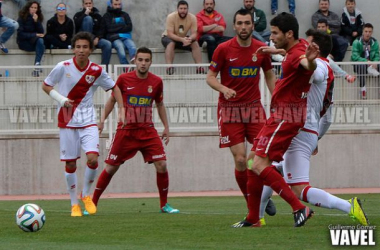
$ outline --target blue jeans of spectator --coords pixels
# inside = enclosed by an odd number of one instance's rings
[[[257,40],[261,41],[265,43],[270,40],[269,39],[269,38],[271,34],[271,31],[263,31],[261,32],[253,31],[252,36]]]
[[[116,50],[119,58],[120,64],[129,64],[128,59],[127,61],[126,56],[125,49],[127,49],[129,54],[130,59],[132,59],[135,57],[136,53],[136,46],[132,39],[126,38],[120,38],[112,42],[112,45]]]
[[[112,51],[112,46],[111,42],[105,39],[99,39],[98,43],[96,46],[96,47],[101,49],[102,51],[101,64],[104,65],[109,65]]]
[[[211,62],[213,54],[215,50],[219,44],[228,40],[232,38],[230,37],[224,36],[220,36],[216,34],[204,34],[206,35],[202,35],[199,40],[199,44],[201,47],[203,43],[206,42],[207,44],[207,48],[208,60]]]
[[[30,43],[26,43],[24,42],[19,44],[19,48],[26,51],[31,52],[35,51],[36,53],[35,59],[35,63],[41,63],[42,57],[44,53],[45,49],[44,40],[43,38],[37,38],[34,44]]]
[[[289,11],[292,13],[296,12],[295,11],[295,0],[288,0],[289,7]],[[271,9],[272,11],[276,10],[277,12],[278,8],[278,0],[271,0]]]
[[[0,27],[3,28],[7,28],[5,32],[0,36],[0,43],[6,43],[13,34],[18,28],[19,26],[18,22],[14,20],[4,16],[2,17],[0,17]]]
[[[84,16],[80,29],[80,31],[85,31],[91,33],[93,32],[93,27],[94,25],[93,20],[91,16],[86,16],[85,18]]]

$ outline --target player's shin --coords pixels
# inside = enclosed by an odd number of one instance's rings
[[[100,175],[97,182],[96,187],[94,191],[93,197],[92,199],[95,205],[97,206],[99,198],[105,190],[110,182],[113,176],[106,171],[106,169],[104,169]]]
[[[156,175],[158,191],[159,191],[160,203],[160,208],[164,207],[166,205],[167,201],[168,192],[169,182],[169,178],[167,170],[165,173],[161,173],[157,172]]]
[[[261,199],[263,187],[263,182],[259,176],[255,174],[252,170],[248,170],[247,174],[248,176],[247,188],[248,206],[249,212],[245,220],[253,224],[257,223],[259,220],[259,215]]]
[[[276,171],[274,166],[268,166],[263,170],[259,176],[264,182],[267,186],[268,185],[286,201],[292,207],[293,211],[297,211],[306,207],[301,203],[280,174]]]
[[[90,189],[95,179],[97,171],[98,165],[98,163],[97,163],[93,165],[87,164],[87,165],[84,176],[84,182],[83,186],[82,195],[83,197],[91,195],[90,194]]]

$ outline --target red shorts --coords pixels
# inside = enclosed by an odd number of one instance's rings
[[[246,140],[250,143],[253,144],[254,139],[258,134],[265,123],[266,119],[265,111],[262,106],[260,101],[255,102],[257,103],[241,105],[235,104],[235,106],[227,104],[218,103],[218,127],[219,131],[220,143],[219,144],[220,148],[230,147],[243,142]]]
[[[159,136],[154,137],[149,139],[142,140],[133,136],[134,131],[121,129],[122,130],[117,130],[112,142],[110,150],[105,162],[106,163],[113,166],[118,166],[122,164],[129,159],[135,156],[139,150],[142,154],[145,162],[151,163],[157,161],[166,160],[166,156],[162,142]]]
[[[271,161],[275,161],[279,162],[283,160],[283,156],[291,143],[294,137],[298,134],[300,130],[304,125],[304,123],[290,123],[284,120],[280,121],[276,120],[271,117],[266,123],[255,140],[251,151],[255,151],[255,154],[259,156],[264,158],[268,157]]]

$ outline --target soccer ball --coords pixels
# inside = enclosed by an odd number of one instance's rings
[[[28,203],[20,207],[16,213],[16,222],[19,228],[26,232],[35,232],[41,229],[45,223],[45,214],[42,208],[35,204]]]

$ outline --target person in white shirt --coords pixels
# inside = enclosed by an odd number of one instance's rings
[[[79,32],[74,37],[72,41],[72,45],[75,56],[71,59],[58,63],[47,77],[42,85],[42,89],[58,103],[58,126],[60,129],[60,160],[65,162],[65,174],[67,186],[70,196],[72,208],[71,209],[71,216],[82,216],[82,212],[77,197],[77,177],[76,172],[77,166],[76,161],[80,156],[81,148],[85,151],[87,158],[87,165],[84,176],[83,190],[81,194],[81,198],[85,206],[86,211],[90,214],[96,214],[96,207],[90,197],[90,191],[91,185],[94,181],[98,165],[99,145],[99,137],[96,114],[93,102],[93,96],[96,90],[100,85],[105,91],[112,90],[119,107],[119,120],[124,121],[123,103],[121,93],[118,87],[103,68],[89,60],[89,57],[94,48],[93,39],[91,34],[87,32]],[[54,89],[55,85],[59,83],[59,92]]]

